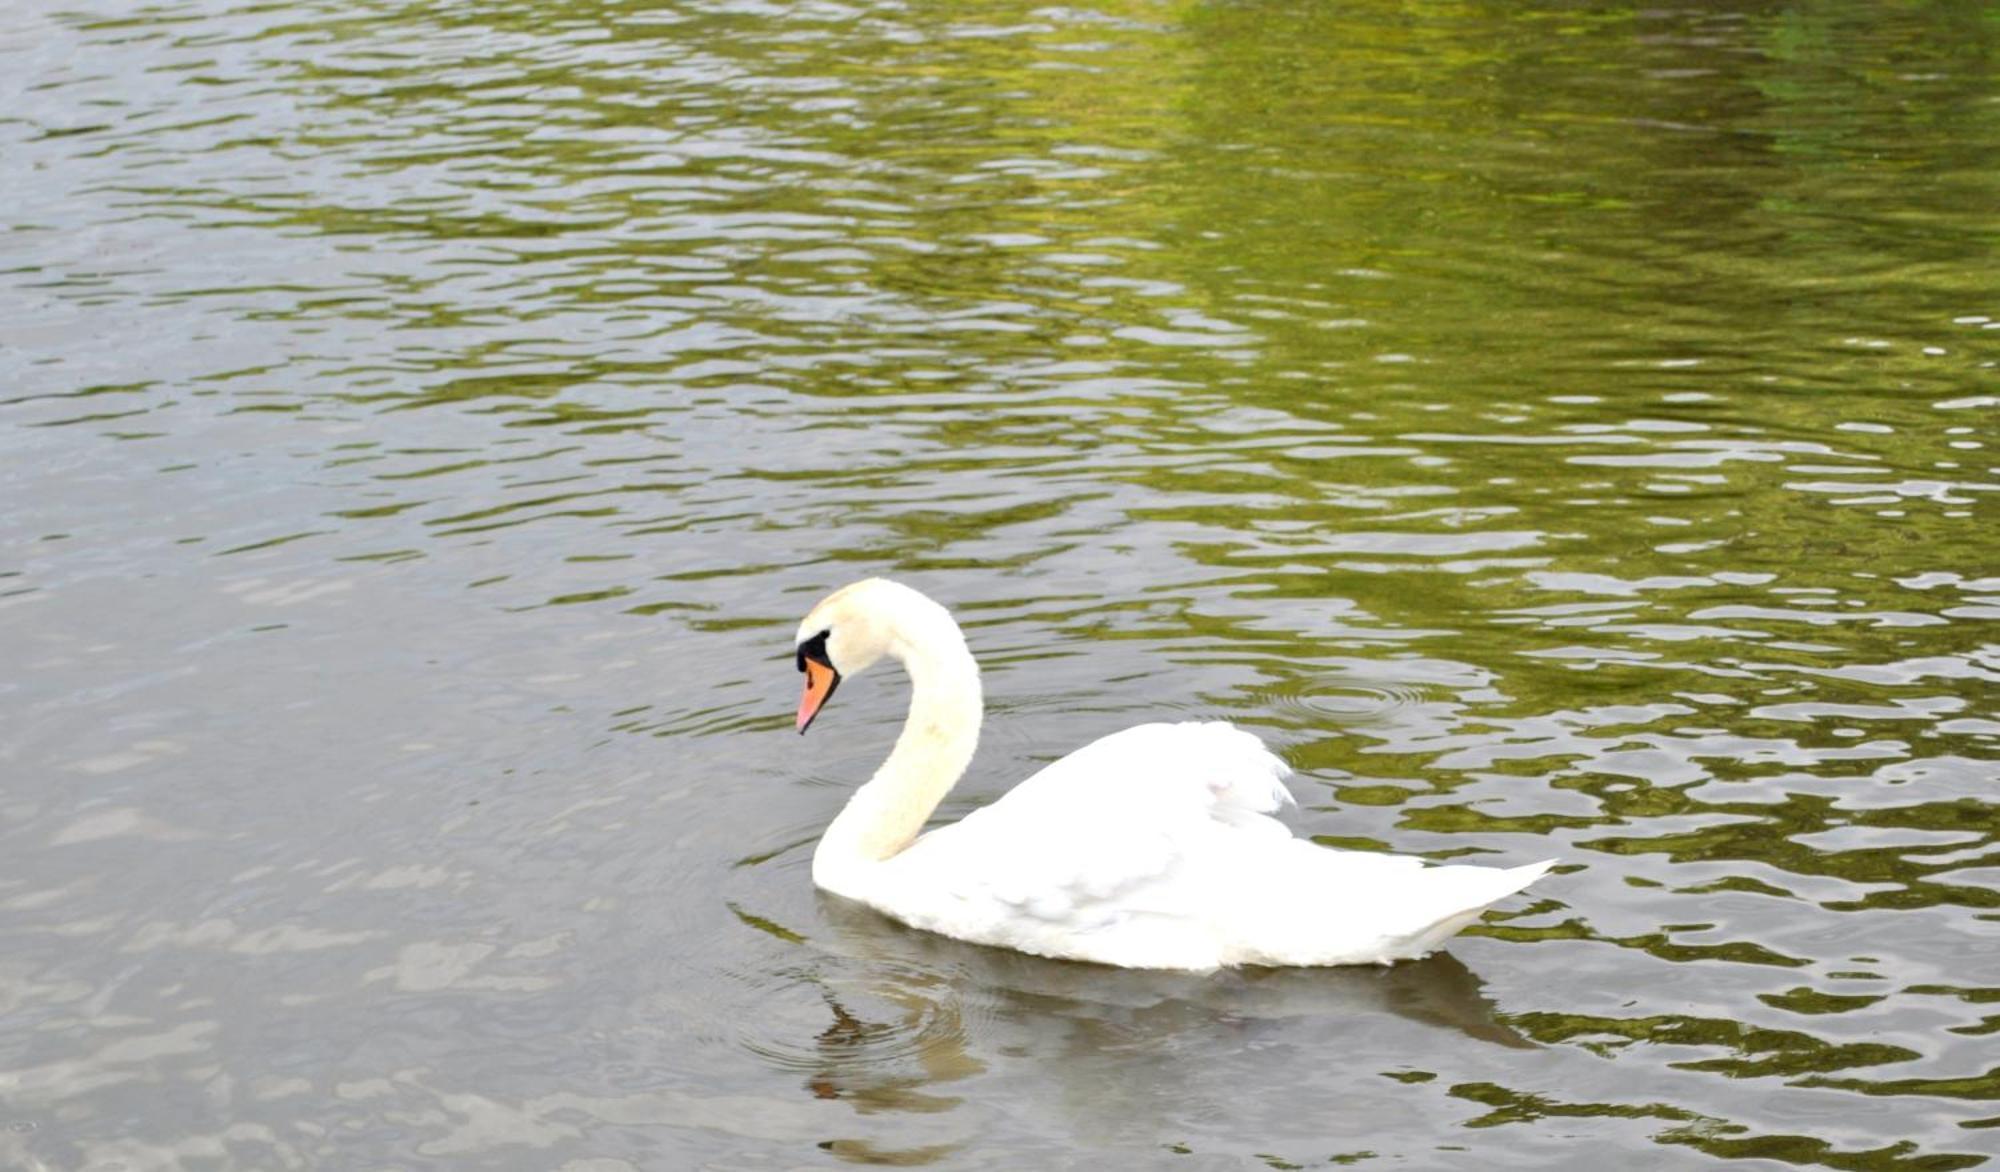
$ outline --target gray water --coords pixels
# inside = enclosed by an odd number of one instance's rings
[[[2000,19],[1991,5],[1834,2],[1672,8],[1229,4],[109,3],[0,3],[0,1040],[0,1167],[44,1170],[956,1167],[1974,1168],[2000,1154],[2000,871],[1995,410],[2000,401]],[[894,672],[853,683],[803,740],[791,733],[793,625],[823,591],[892,573],[955,607],[984,666],[991,713],[978,760],[940,814],[956,818],[1074,745],[1147,718],[1229,717],[1257,731],[1297,768],[1298,830],[1330,844],[1508,865],[1559,854],[1566,866],[1428,960],[1384,969],[1149,976],[996,953],[904,930],[812,891],[811,842],[892,741],[907,696]],[[1302,914],[1340,914],[1312,891],[1275,891]]]

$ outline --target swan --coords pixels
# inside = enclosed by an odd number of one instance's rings
[[[797,630],[794,660],[806,679],[795,725],[803,735],[841,684],[887,656],[901,661],[911,681],[910,713],[887,761],[852,796],[823,833],[811,861],[814,885],[914,927],[967,941],[1044,956],[1139,969],[1206,971],[1232,966],[1318,966],[1390,962],[1426,956],[1498,900],[1523,889],[1554,866],[1556,859],[1504,869],[1427,863],[1414,857],[1331,849],[1294,836],[1273,814],[1295,801],[1282,780],[1291,771],[1253,735],[1225,722],[1151,723],[1108,735],[1042,768],[996,801],[956,823],[921,831],[973,757],[983,714],[979,668],[948,609],[909,586],[874,577],[848,585],[815,604]]]

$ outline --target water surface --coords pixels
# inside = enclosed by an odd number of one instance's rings
[[[2000,1153],[2000,872],[1995,409],[2000,406],[2000,26],[1990,5],[1828,3],[1677,8],[1223,4],[306,3],[8,4],[0,38],[0,1109],[0,1165],[38,1169],[1052,1167],[1687,1167],[1969,1169]],[[1428,961],[1385,969],[1174,976],[1051,964],[910,933],[811,890],[810,843],[891,742],[906,697],[892,672],[847,687],[807,739],[790,735],[792,626],[821,592],[885,572],[954,605],[985,667],[991,721],[953,818],[1071,746],[1145,718],[1229,717],[1257,730],[1298,768],[1299,830],[1332,844],[1503,864],[1561,855],[1566,868]],[[1314,891],[1276,891],[1302,914],[1339,914]]]

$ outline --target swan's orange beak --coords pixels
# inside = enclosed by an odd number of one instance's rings
[[[838,672],[816,659],[802,659],[802,669],[806,676],[803,695],[797,713],[797,730],[803,735],[819,711],[832,694],[840,679]]]

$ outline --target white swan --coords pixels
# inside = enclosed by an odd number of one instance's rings
[[[813,856],[814,883],[913,926],[971,942],[1123,967],[1202,971],[1230,965],[1329,965],[1392,961],[1424,956],[1499,900],[1547,873],[1554,860],[1505,869],[1428,865],[1417,858],[1330,849],[1296,837],[1271,815],[1294,800],[1281,780],[1290,770],[1252,735],[1223,722],[1140,725],[1105,737],[1045,767],[995,802],[954,824],[918,833],[973,756],[983,715],[978,669],[960,630],[944,607],[912,589],[880,578],[845,586],[816,605],[797,630],[796,663],[806,678],[796,726],[803,733],[839,684],[887,655],[902,661],[913,683],[909,716],[889,758],[828,826]]]

